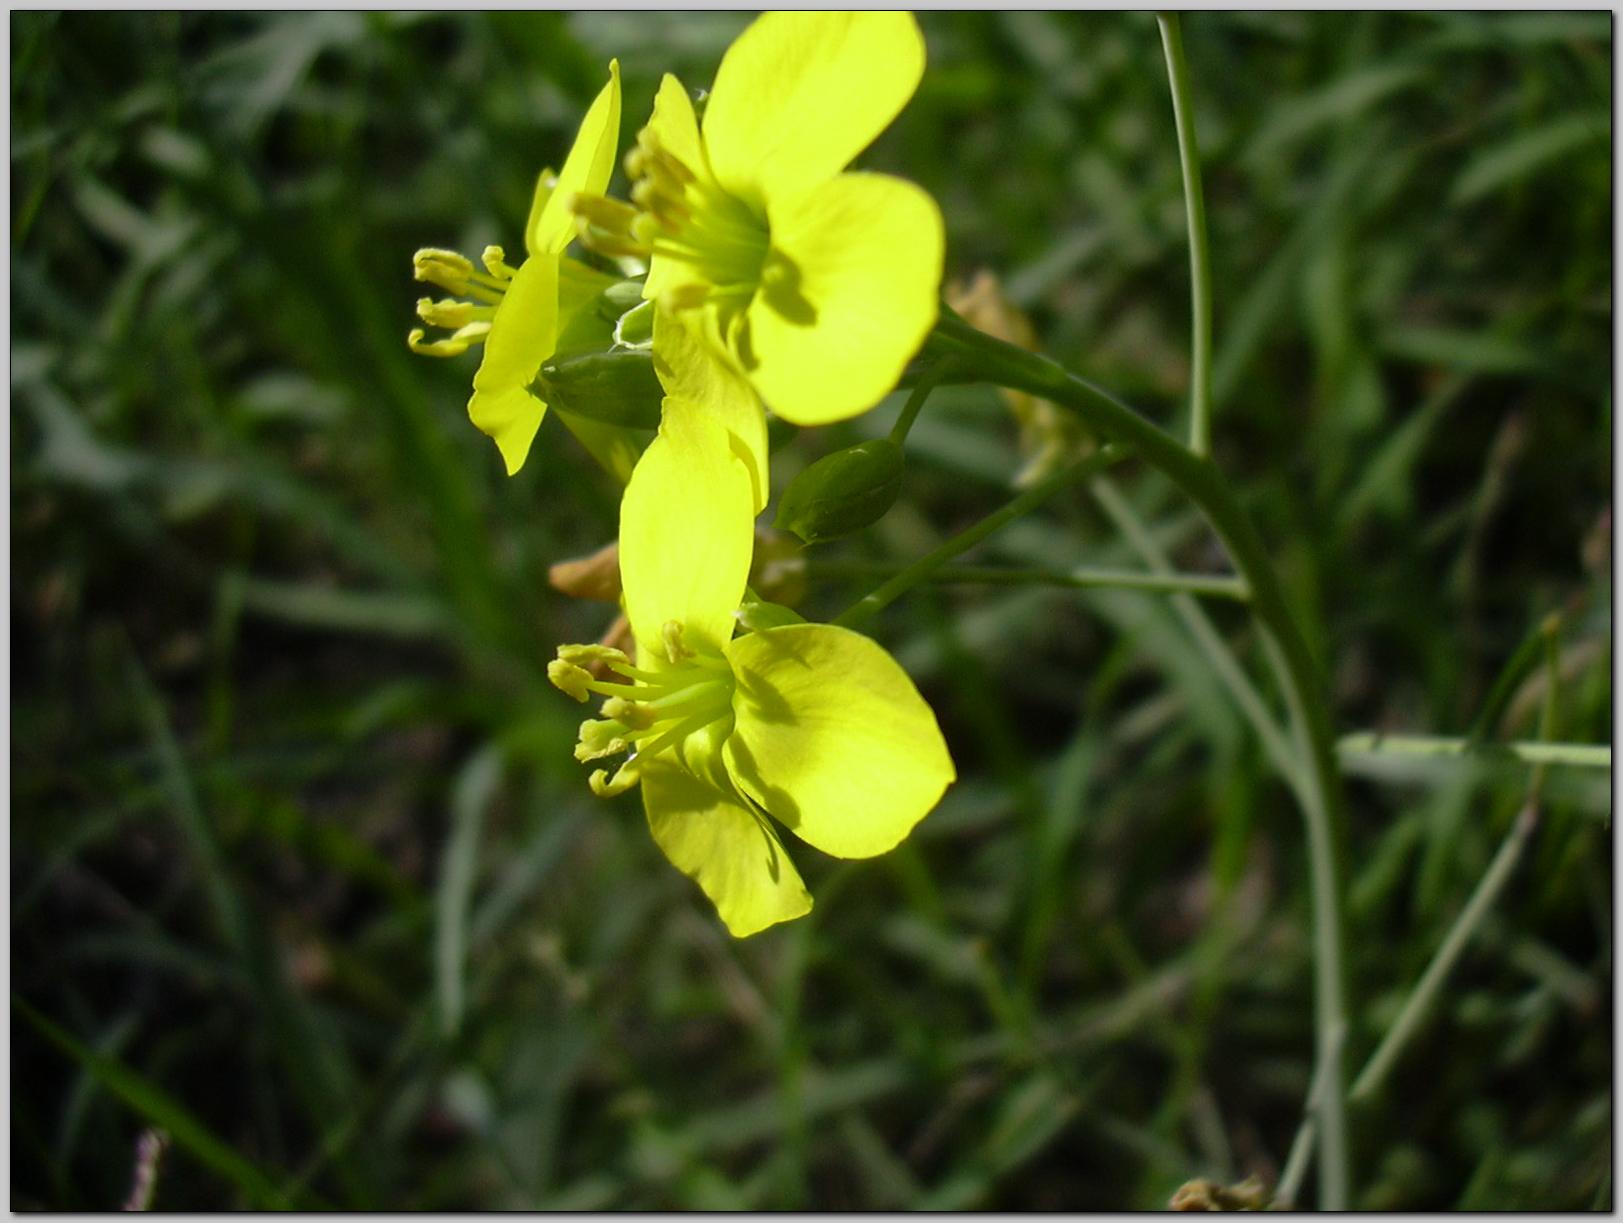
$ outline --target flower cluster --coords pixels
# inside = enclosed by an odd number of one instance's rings
[[[629,201],[608,195],[621,117],[618,64],[588,113],[560,173],[542,172],[524,234],[526,257],[515,269],[496,246],[476,262],[445,250],[419,251],[414,272],[453,297],[419,302],[420,319],[450,334],[433,342],[414,329],[413,350],[445,357],[484,345],[468,409],[474,424],[494,439],[510,475],[523,465],[549,404],[606,467],[626,479],[618,528],[619,588],[633,652],[606,645],[562,645],[548,671],[553,684],[580,702],[603,697],[600,716],[582,723],[576,758],[620,763],[591,773],[592,791],[608,797],[639,786],[654,841],[708,895],[731,933],[741,937],[808,912],[812,901],[784,848],[778,824],[829,855],[863,859],[892,849],[936,804],[956,773],[934,716],[901,667],[875,641],[840,626],[808,623],[781,606],[769,617],[742,617],[755,550],[755,518],[770,500],[767,411],[797,426],[832,422],[864,412],[892,390],[936,321],[943,264],[943,222],[933,199],[910,182],[846,167],[901,111],[924,71],[924,40],[909,14],[786,12],[760,16],[726,52],[699,116],[688,90],[668,74],[626,163]],[[629,404],[646,369],[658,400],[657,430],[649,441]],[[575,238],[613,274],[564,253]],[[607,357],[633,381],[603,381]]]

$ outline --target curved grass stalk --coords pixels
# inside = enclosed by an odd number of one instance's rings
[[[1195,503],[1224,542],[1236,571],[1252,593],[1252,606],[1269,642],[1301,751],[1301,766],[1286,780],[1295,782],[1304,820],[1313,900],[1316,1060],[1322,1086],[1315,1111],[1321,1154],[1321,1207],[1345,1210],[1349,1194],[1345,1085],[1342,1070],[1342,1047],[1348,1023],[1344,972],[1339,790],[1333,737],[1314,662],[1288,604],[1268,550],[1219,471],[1210,460],[1180,443],[1106,390],[1044,358],[990,337],[954,318],[943,316],[936,326],[935,341],[957,353],[962,367],[988,382],[1037,395],[1077,413],[1096,433],[1130,449],[1173,481]]]

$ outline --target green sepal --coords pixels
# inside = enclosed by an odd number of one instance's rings
[[[588,352],[556,357],[544,364],[536,381],[536,392],[547,403],[574,415],[620,427],[653,430],[658,428],[663,391],[654,369],[650,350],[624,349],[604,352]]]
[[[737,617],[741,626],[748,631],[759,631],[794,624],[806,623],[805,618],[792,608],[782,604],[756,599],[747,599],[740,606]]]

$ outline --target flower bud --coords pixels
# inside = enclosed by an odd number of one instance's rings
[[[893,506],[899,492],[905,463],[901,449],[888,439],[874,439],[825,456],[802,471],[783,492],[774,525],[794,533],[808,544],[833,539],[855,532],[879,520]]]
[[[653,369],[652,353],[647,350],[614,350],[555,357],[542,366],[537,389],[544,401],[567,413],[619,427],[653,429],[658,428],[663,390]]]

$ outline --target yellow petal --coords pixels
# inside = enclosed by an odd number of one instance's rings
[[[694,315],[691,326],[682,317],[661,310],[654,315],[653,348],[656,372],[669,398],[706,412],[729,430],[733,449],[751,477],[753,510],[758,513],[765,507],[768,496],[768,440],[764,409],[749,382],[719,351],[719,345],[707,344],[694,328],[705,325],[705,315]]]
[[[893,848],[935,805],[956,774],[934,715],[903,670],[881,646],[860,634],[831,625],[795,624],[756,632],[732,641],[726,652],[738,684],[734,699],[735,726],[723,752],[730,774],[743,791],[810,844],[837,857],[866,858]]]
[[[532,194],[532,201],[524,230],[527,254],[532,256],[538,253],[534,239],[541,218],[557,184],[557,173],[548,166],[539,173]]]
[[[647,139],[675,157],[696,175],[708,174],[693,105],[686,90],[674,75],[667,73],[663,77],[655,98],[652,114],[644,129]],[[690,267],[679,261],[657,255],[652,258],[644,288],[644,297],[653,300],[673,286],[693,281],[694,276]]]
[[[894,387],[907,363],[925,339],[937,318],[944,240],[942,217],[933,199],[918,186],[887,176],[851,173],[838,176],[813,191],[774,210],[771,221],[773,252],[763,270],[763,283],[731,341],[751,379],[772,411],[799,425],[817,425],[863,413]]]
[[[754,517],[750,477],[732,451],[728,432],[704,412],[681,408],[672,401],[659,432],[634,469],[622,501],[620,525],[620,564],[626,613],[639,644],[652,655],[664,653],[664,624],[674,621],[682,626],[686,648],[717,653],[732,635],[735,613],[743,594],[753,553]]]
[[[550,196],[527,230],[526,241],[530,252],[561,253],[575,235],[575,225],[570,203],[576,193],[603,194],[612,174],[618,143],[621,115],[620,78],[617,60],[610,60],[610,77],[583,119],[572,147]]]
[[[794,12],[771,12],[758,18],[730,47],[720,64],[704,119],[703,133],[711,167],[724,187],[755,203],[801,191],[839,172],[885,128],[911,97],[922,75],[925,59],[924,40],[912,15],[902,12]]]
[[[467,408],[474,424],[497,442],[510,476],[522,466],[548,405],[527,389],[555,345],[557,318],[557,259],[546,255],[526,260],[513,278],[491,322],[480,366],[473,379],[474,393]]]
[[[731,797],[678,768],[654,764],[646,768],[641,782],[647,819],[654,839],[673,865],[700,885],[734,937],[747,937],[777,923],[803,916],[813,904],[796,870],[768,823]]]

